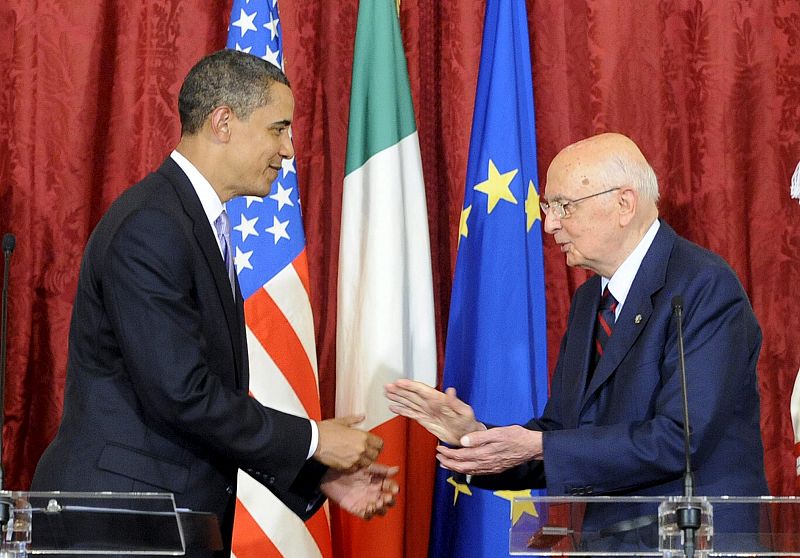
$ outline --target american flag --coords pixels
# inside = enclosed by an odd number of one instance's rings
[[[227,203],[227,211],[230,217],[236,269],[244,299],[250,367],[250,390],[252,395],[264,405],[294,414],[320,420],[320,410],[315,342],[310,300],[306,246],[299,198],[295,159],[286,161],[266,198],[237,198]],[[244,472],[240,471],[232,552],[237,558],[258,557],[331,556],[330,528],[326,510],[319,512],[305,524],[266,489]],[[276,0],[233,0],[227,47],[252,54],[283,68],[283,54],[281,28]]]

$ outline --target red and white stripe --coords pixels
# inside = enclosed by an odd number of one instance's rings
[[[305,249],[293,263],[276,274],[263,288],[245,301],[245,309],[250,368],[250,392],[257,400],[268,407],[317,420],[321,418],[315,341],[309,291],[308,267]],[[236,520],[234,528],[233,554],[236,558],[309,557],[332,557],[328,510],[324,508],[305,524],[268,490],[241,470],[238,481]]]

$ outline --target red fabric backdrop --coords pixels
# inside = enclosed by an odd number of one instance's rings
[[[610,129],[631,135],[654,165],[661,183],[661,212],[679,233],[722,254],[734,267],[748,291],[765,334],[760,367],[763,432],[771,491],[775,494],[797,493],[788,400],[800,360],[800,299],[790,291],[800,278],[800,206],[788,196],[789,177],[800,156],[800,7],[795,0],[665,0],[645,2],[618,0],[528,0],[536,105],[540,176],[559,148],[582,137]],[[201,55],[224,46],[230,0],[91,0],[7,0],[0,9],[0,101],[0,232],[13,231],[19,240],[12,267],[5,443],[6,487],[26,489],[36,462],[57,428],[62,404],[68,327],[82,249],[94,225],[117,194],[159,164],[178,140],[176,97],[184,73]],[[336,287],[339,218],[357,1],[280,0],[289,74],[298,103],[294,129],[311,268],[324,415],[333,414]],[[401,19],[417,116],[427,188],[440,353],[444,341],[481,37],[483,3],[402,0]],[[549,343],[552,367],[572,292],[587,274],[567,268],[549,237],[545,242]]]

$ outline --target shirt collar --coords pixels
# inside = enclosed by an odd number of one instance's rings
[[[603,277],[601,279],[601,292],[608,286],[609,291],[618,303],[616,310],[616,316],[618,317],[643,260],[653,241],[660,226],[660,219],[655,219],[643,237],[634,249],[619,267],[610,279]]]
[[[201,203],[207,218],[212,228],[215,221],[223,211],[224,207],[217,194],[209,182],[190,161],[176,150],[173,150],[170,156],[188,177]]]

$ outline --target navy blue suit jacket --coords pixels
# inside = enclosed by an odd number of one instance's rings
[[[677,330],[671,302],[675,295],[683,296],[685,352],[696,495],[767,495],[760,430],[756,367],[761,345],[761,332],[746,295],[734,272],[720,257],[682,238],[663,222],[639,269],[607,345],[586,389],[595,321],[601,293],[601,278],[596,275],[576,290],[551,385],[551,395],[542,417],[528,422],[526,427],[543,432],[544,461],[533,461],[499,475],[474,479],[472,483],[487,487],[529,488],[546,486],[549,495],[680,495],[683,490],[682,472],[684,467],[683,412],[678,360]]]
[[[93,232],[85,251],[72,315],[63,417],[59,431],[37,465],[32,490],[173,492],[178,506],[216,513],[221,521],[225,543],[230,542],[238,468],[247,469],[300,516],[307,519],[320,504],[318,482],[325,468],[306,459],[312,433],[308,420],[264,407],[248,395],[248,363],[242,299],[237,285],[235,299],[216,239],[189,179],[171,158],[159,169],[128,190],[114,203]]]

